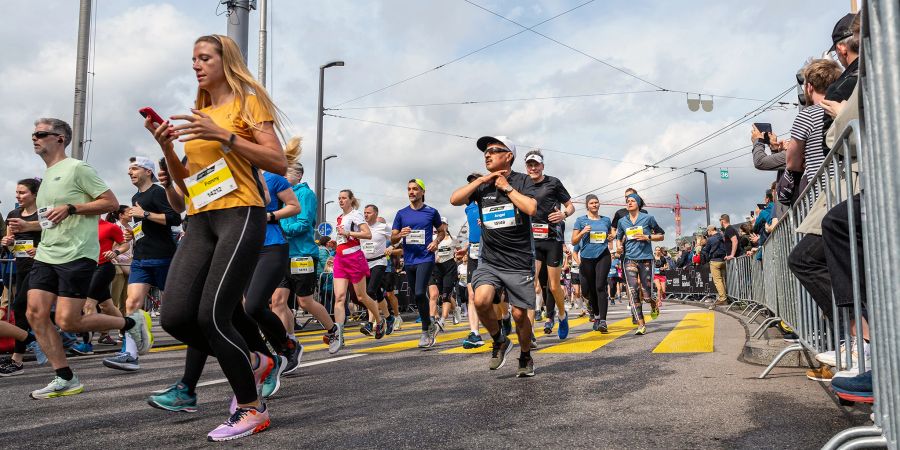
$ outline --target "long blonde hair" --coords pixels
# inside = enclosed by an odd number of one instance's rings
[[[262,127],[255,122],[247,104],[245,100],[248,95],[255,95],[261,108],[268,113],[273,119],[275,129],[279,136],[283,136],[282,113],[275,105],[265,88],[252,75],[244,62],[243,57],[236,43],[230,37],[214,34],[199,37],[194,43],[206,42],[212,44],[217,50],[223,61],[223,68],[226,80],[232,91],[238,99],[241,106],[239,117],[253,128],[258,130]],[[211,95],[203,89],[198,89],[195,104],[195,109],[201,109],[212,105]]]

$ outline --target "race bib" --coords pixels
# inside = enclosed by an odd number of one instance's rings
[[[295,258],[291,258],[290,262],[290,266],[291,274],[303,274],[314,273],[315,270],[313,258],[309,257],[299,257]]]
[[[375,243],[374,241],[367,241],[362,244],[362,246],[364,253],[371,256],[375,256],[376,252]]]
[[[411,245],[425,245],[425,230],[411,230],[409,235],[406,236],[406,244]]]
[[[628,240],[630,240],[634,239],[634,236],[643,234],[643,227],[641,226],[634,226],[636,227],[631,227],[626,229],[626,235]]]
[[[199,209],[218,199],[234,191],[238,188],[231,171],[223,158],[184,180],[188,191],[189,196],[195,208]]]
[[[536,239],[547,239],[549,236],[549,225],[545,224],[533,223],[532,228],[533,237]]]
[[[515,208],[512,203],[500,204],[502,205],[488,206],[482,208],[482,224],[487,229],[500,229],[515,226],[516,224],[515,213]]]
[[[438,256],[442,258],[450,256],[452,252],[452,247],[439,247],[437,253]]]
[[[471,243],[469,246],[469,258],[476,259],[480,258],[480,243]]]
[[[53,208],[52,206],[46,206],[44,207],[38,208],[38,216],[40,225],[42,229],[48,229],[52,228],[56,226],[56,225],[46,217]]]
[[[607,232],[597,232],[591,231],[589,234],[589,242],[592,244],[601,244],[606,243],[607,236]]]
[[[579,267],[577,266],[572,266],[570,270],[571,273],[574,274],[579,274]]]
[[[13,247],[13,253],[16,258],[28,258],[32,257],[26,251],[34,249],[33,240],[16,240]]]
[[[460,284],[464,286],[467,282],[467,272],[465,271],[461,271],[463,272],[459,272],[458,277]]]
[[[135,243],[143,237],[145,236],[142,230],[142,222],[131,222],[130,225],[132,229],[133,238]]]
[[[660,269],[655,267],[654,268],[654,275],[659,275],[660,273]]]
[[[347,237],[341,234],[336,234],[335,240],[338,246],[346,243],[348,241]]]

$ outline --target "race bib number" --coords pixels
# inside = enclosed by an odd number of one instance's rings
[[[442,258],[450,256],[452,252],[452,248],[450,247],[439,247],[437,253],[438,256]]]
[[[631,227],[626,229],[626,235],[628,240],[632,240],[635,236],[643,234],[643,227],[641,226],[634,226],[636,227]]]
[[[592,244],[602,244],[606,242],[607,237],[607,233],[603,232],[595,232],[591,231],[589,234],[589,242]]]
[[[135,243],[139,240],[145,236],[142,230],[142,222],[131,222],[130,225],[132,229],[133,238]]]
[[[480,243],[473,243],[469,245],[469,258],[476,259],[480,258]]]
[[[362,244],[362,247],[365,254],[370,256],[376,256],[376,252],[375,243],[374,241],[367,241]]]
[[[549,236],[549,225],[545,224],[533,223],[532,228],[533,237],[536,239],[547,239]]]
[[[56,225],[46,217],[53,208],[52,206],[46,206],[44,207],[38,208],[38,216],[40,225],[42,229],[48,229],[52,228],[56,226]]]
[[[238,188],[231,171],[223,158],[184,180],[188,191],[189,196],[195,208],[199,209],[214,201],[219,199],[234,191]]]
[[[16,240],[13,247],[13,252],[15,257],[20,258],[27,258],[31,257],[27,252],[30,250],[34,249],[33,240]]]
[[[660,269],[655,267],[654,268],[654,275],[659,275],[660,273]]]
[[[516,226],[515,209],[514,204],[508,203],[503,205],[487,206],[482,209],[482,218],[483,226],[487,229],[499,229]]]
[[[310,257],[299,257],[295,258],[291,258],[290,262],[290,266],[291,274],[303,274],[314,273],[315,268],[313,259]]]
[[[338,246],[346,243],[348,241],[347,237],[341,234],[336,234],[335,240]]]
[[[579,274],[579,270],[580,270],[578,266],[572,266],[570,270],[571,273],[574,274]]]
[[[411,230],[409,235],[406,236],[406,244],[413,245],[425,245],[425,230]]]

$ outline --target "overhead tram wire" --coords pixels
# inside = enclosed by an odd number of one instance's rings
[[[656,89],[652,90],[627,91],[617,92],[595,93],[551,96],[524,98],[498,99],[479,100],[448,102],[399,105],[384,105],[338,108],[324,108],[331,111],[346,110],[388,109],[397,108],[432,107],[437,106],[453,106],[500,103],[560,99],[580,98],[621,95],[627,95],[647,93],[660,93],[665,91]]]
[[[403,129],[428,133],[454,137],[470,140],[476,140],[477,138],[460,134],[435,130],[431,130],[402,125],[344,116],[333,114],[325,113],[326,116],[342,119],[355,121],[383,126]],[[516,146],[529,149],[539,149],[543,151],[581,157],[602,160],[619,163],[650,167],[646,164],[598,156],[552,149],[540,146],[532,146],[519,143]]]
[[[597,0],[589,0],[587,1],[538,23],[530,27],[469,52],[454,59],[412,76],[406,78],[370,92],[337,104],[335,107],[339,107],[348,104],[407,82],[422,76],[433,71],[438,70],[505,41],[524,33],[532,28],[537,27],[574,11],[580,8],[596,1]]]
[[[789,92],[795,89],[793,85],[777,95],[762,105],[750,111],[740,118],[699,139],[693,143],[658,161],[648,165],[643,169],[638,170],[618,179],[574,196],[575,197],[581,197],[585,195],[608,187],[619,183],[646,171],[652,167],[657,167],[662,163],[699,146],[717,137],[764,112],[767,110]]]

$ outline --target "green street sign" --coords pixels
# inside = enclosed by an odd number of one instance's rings
[[[721,179],[725,180],[729,179],[729,173],[728,169],[720,169],[720,175]]]

